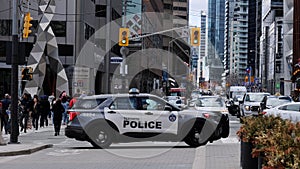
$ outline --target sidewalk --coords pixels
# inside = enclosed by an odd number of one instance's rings
[[[53,128],[52,124],[50,126],[43,128],[41,128],[37,131],[30,129],[27,130],[27,133],[21,132],[18,138],[19,143],[9,144],[10,138],[10,134],[4,134],[2,135],[6,144],[7,145],[1,145],[0,148],[0,157],[3,156],[10,156],[21,155],[30,154],[35,152],[41,150],[52,147],[53,145],[46,142],[41,141],[37,141],[42,134],[47,132],[52,134]]]

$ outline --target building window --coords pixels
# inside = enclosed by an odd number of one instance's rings
[[[66,22],[64,21],[51,21],[50,26],[51,26],[54,33],[56,37],[66,37]]]
[[[85,24],[85,39],[87,40],[94,34],[95,30],[95,29],[86,23]]]
[[[2,57],[6,57],[6,52],[7,48],[6,43],[5,41],[0,41],[0,59]],[[2,59],[1,60],[2,62]]]
[[[276,73],[281,73],[281,61],[276,61],[276,63],[275,61],[276,65],[275,69]]]
[[[12,34],[12,20],[0,20],[0,35],[3,36],[11,36]]]
[[[98,17],[106,17],[106,5],[96,5],[95,10],[95,16]]]
[[[73,45],[58,44],[58,52],[59,56],[73,56],[73,47],[74,49]]]
[[[164,9],[172,9],[172,5],[170,4],[164,4]]]
[[[173,7],[173,10],[186,11],[187,11],[187,8],[185,7]]]

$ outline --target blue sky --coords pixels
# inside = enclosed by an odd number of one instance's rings
[[[190,25],[195,26],[200,26],[200,11],[203,10],[207,11],[207,8],[208,0],[190,0],[190,15],[189,19]]]

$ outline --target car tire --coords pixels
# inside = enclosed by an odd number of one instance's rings
[[[203,126],[203,124],[199,125],[201,124],[195,124],[190,131],[184,140],[185,143],[192,147],[198,147],[204,145],[206,145],[208,141],[208,138],[201,138],[203,139],[199,144],[199,139],[201,139],[200,136]]]
[[[94,146],[92,147],[104,149],[109,147],[112,144],[114,136],[114,131],[107,125],[101,125],[97,126],[93,126],[89,128],[88,137],[89,135],[90,141],[90,143]]]

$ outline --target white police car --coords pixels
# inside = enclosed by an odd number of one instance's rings
[[[72,109],[69,110],[70,121],[65,129],[65,135],[70,138],[75,138],[76,140],[89,141],[94,147],[101,148],[108,148],[113,142],[144,141],[183,141],[194,148],[205,144],[209,141],[213,141],[223,137],[220,129],[228,120],[228,116],[216,113],[210,113],[206,111],[192,110],[181,110],[159,97],[149,94],[140,94],[134,91],[134,94],[113,94],[89,96],[84,97],[78,100]]]

